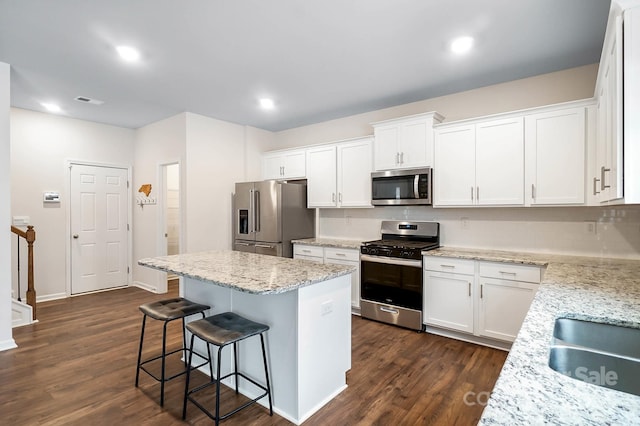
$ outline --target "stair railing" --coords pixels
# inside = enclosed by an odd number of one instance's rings
[[[34,285],[34,277],[33,244],[36,238],[36,233],[33,226],[29,225],[26,231],[20,229],[14,226],[11,226],[11,232],[18,236],[18,283],[20,279],[19,239],[23,238],[27,241],[28,251],[27,292],[26,291],[27,304],[32,307],[32,319],[36,320],[36,293]],[[18,294],[18,300],[20,300],[20,294]],[[19,288],[17,293],[20,293]]]

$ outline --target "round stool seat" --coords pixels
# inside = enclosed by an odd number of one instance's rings
[[[249,320],[232,312],[223,313],[190,322],[185,326],[189,331],[203,340],[218,346],[224,346],[264,332],[269,330],[269,326]]]
[[[139,309],[146,315],[157,320],[165,321],[169,321],[181,318],[208,310],[210,306],[199,304],[183,298],[178,298],[168,299],[147,303],[139,306]]]

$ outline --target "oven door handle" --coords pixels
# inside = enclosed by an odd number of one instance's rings
[[[397,265],[413,267],[422,268],[422,260],[415,260],[395,258],[383,257],[374,256],[362,254],[360,256],[360,260],[363,261],[388,264],[393,265]]]

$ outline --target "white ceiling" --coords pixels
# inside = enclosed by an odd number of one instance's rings
[[[276,131],[595,62],[599,61],[610,1],[602,0],[109,0],[0,0],[0,61],[12,64],[11,105],[32,110],[43,110],[39,102],[58,102],[66,116],[132,128],[137,128],[184,111]],[[448,51],[449,40],[458,35],[472,35],[477,47],[465,57],[455,56]],[[143,55],[139,64],[122,63],[113,47],[124,44],[138,47]],[[258,106],[257,98],[271,96],[277,105],[274,111],[263,111]],[[79,95],[105,101],[100,107],[72,100]]]

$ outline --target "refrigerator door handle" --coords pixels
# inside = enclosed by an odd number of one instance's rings
[[[256,190],[254,192],[255,199],[254,202],[254,228],[255,232],[260,232],[260,191]]]
[[[249,224],[248,229],[249,227],[249,234],[251,234],[255,232],[254,227],[255,226],[254,221],[254,190],[252,189],[250,190],[249,191],[249,213],[248,218]]]

